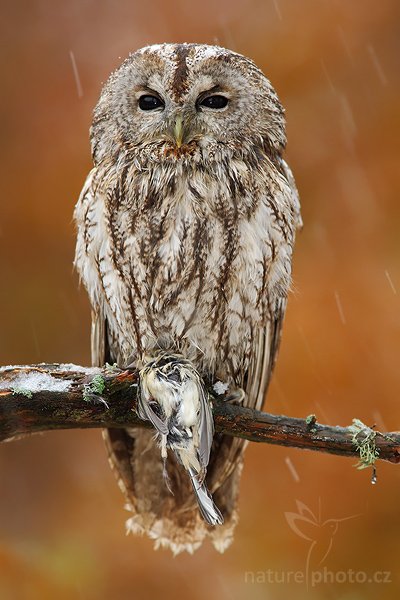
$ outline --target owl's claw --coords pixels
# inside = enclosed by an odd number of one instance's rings
[[[246,395],[243,389],[241,388],[237,388],[224,398],[224,401],[230,404],[239,405],[243,405]]]
[[[217,380],[212,387],[214,393],[221,397],[224,401],[231,404],[242,405],[246,395],[242,388],[236,388],[232,389],[228,383],[225,383]]]
[[[96,394],[97,393],[86,393],[84,398],[86,402],[88,402],[92,403],[96,405],[100,405],[104,406],[108,409],[109,409],[109,405],[105,399],[101,396]]]

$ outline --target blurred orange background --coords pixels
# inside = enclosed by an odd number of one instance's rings
[[[267,402],[268,411],[302,417],[314,412],[322,423],[348,425],[355,416],[386,431],[399,429],[400,351],[400,182],[399,171],[400,5],[397,0],[269,0],[135,1],[22,0],[18,3],[2,2],[1,53],[2,90],[0,244],[0,365],[59,360],[89,365],[89,303],[72,270],[74,247],[73,208],[91,163],[87,129],[103,81],[130,51],[147,44],[166,41],[219,43],[253,58],[269,77],[286,108],[288,132],[287,158],[294,172],[302,200],[305,228],[297,239],[293,285],[278,365]],[[108,599],[177,598],[320,598],[349,600],[399,597],[400,467],[378,463],[378,485],[371,485],[371,470],[356,471],[355,460],[264,445],[249,445],[243,477],[240,504],[241,517],[233,547],[220,556],[207,544],[193,556],[172,557],[167,551],[153,551],[150,540],[125,535],[123,499],[108,465],[99,431],[66,431],[34,436],[0,446],[0,599],[51,599],[55,598]],[[329,552],[318,568],[329,572],[324,582],[295,582],[289,572],[306,572],[325,548]],[[299,512],[303,502],[304,532],[289,526],[286,513]],[[388,573],[386,584],[369,581],[376,571]],[[356,582],[347,574],[349,569],[361,574]]]

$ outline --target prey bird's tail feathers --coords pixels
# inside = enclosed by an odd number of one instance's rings
[[[197,474],[190,468],[189,473],[193,489],[195,493],[199,508],[203,518],[208,524],[213,526],[218,525],[222,525],[224,521],[222,514],[214,502],[212,497],[204,483],[199,484]]]

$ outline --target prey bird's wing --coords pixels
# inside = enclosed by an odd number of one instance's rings
[[[214,427],[212,409],[206,392],[201,384],[199,382],[200,410],[200,425],[199,454],[201,466],[206,467],[208,466],[211,448],[213,440]]]
[[[141,377],[141,382],[140,393],[138,396],[138,411],[139,417],[145,420],[149,420],[160,434],[167,435],[169,431],[168,428],[167,423],[160,418],[153,409],[151,403],[147,399],[148,395],[144,388],[143,384],[143,380]]]

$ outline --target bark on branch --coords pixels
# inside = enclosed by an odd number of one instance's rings
[[[148,423],[141,420],[136,413],[137,373],[109,367],[102,369],[85,368],[66,364],[42,364],[38,365],[0,367],[0,441],[6,441],[21,435],[48,430],[82,428],[116,428],[137,426],[148,427]],[[357,456],[361,466],[372,466],[376,458],[396,463],[400,462],[400,432],[382,433],[369,428],[356,419],[350,427],[329,426],[318,423],[313,415],[305,419],[274,415],[227,403],[221,398],[213,396],[215,427],[217,432],[254,441],[325,452],[345,456]]]

